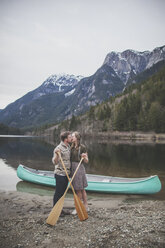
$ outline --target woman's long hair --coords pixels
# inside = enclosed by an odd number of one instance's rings
[[[80,145],[81,138],[81,134],[79,132],[76,131],[72,133],[76,135],[75,136],[77,139],[77,147],[81,146]],[[74,142],[71,147],[75,147],[75,146]]]

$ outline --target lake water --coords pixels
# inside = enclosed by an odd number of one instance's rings
[[[124,141],[112,142],[105,143],[90,139],[91,140],[83,140],[83,143],[87,146],[89,157],[89,163],[86,167],[86,172],[88,173],[113,176],[134,177],[143,177],[157,174],[162,182],[162,189],[160,193],[150,196],[146,196],[156,199],[165,199],[165,189],[164,185],[165,177],[165,144],[128,142]],[[54,167],[51,161],[54,147],[55,146],[38,138],[26,137],[5,137],[0,136],[0,190],[16,190],[26,192],[36,193],[46,195],[52,195],[54,190],[54,189],[20,181],[16,174],[16,170],[19,164],[21,164],[35,169],[48,170],[53,170]]]

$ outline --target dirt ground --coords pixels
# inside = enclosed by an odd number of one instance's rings
[[[89,199],[89,217],[86,221],[80,222],[77,216],[69,215],[59,218],[58,222],[53,227],[46,224],[46,218],[51,210],[52,198],[51,196],[40,196],[32,194],[19,192],[8,192],[0,191],[0,248],[32,248],[36,247],[45,248],[67,248],[83,248],[88,247],[92,248],[109,247],[128,247],[135,248],[146,247],[165,248],[165,201],[149,200],[140,198],[130,198],[126,196],[116,197],[112,195],[105,198],[95,198]],[[74,203],[73,198],[66,198],[65,201],[64,208],[71,212],[74,208]]]

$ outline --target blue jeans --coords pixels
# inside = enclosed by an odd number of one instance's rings
[[[53,206],[55,205],[58,200],[62,197],[67,187],[68,183],[68,181],[67,176],[63,176],[55,174],[54,176],[56,180],[56,187],[53,199]]]

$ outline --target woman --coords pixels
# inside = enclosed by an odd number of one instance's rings
[[[71,175],[73,175],[78,165],[81,158],[81,157],[85,158],[83,160],[84,163],[88,163],[88,155],[86,149],[86,147],[80,143],[81,137],[80,133],[78,132],[74,132],[73,134],[72,132],[72,137],[71,156]],[[84,165],[82,163],[75,176],[73,180],[72,184],[78,197],[83,201],[84,205],[88,212],[88,210],[87,195],[85,189],[88,185],[87,182],[86,174]],[[72,213],[72,214],[76,214],[76,210],[75,209]]]

